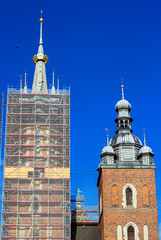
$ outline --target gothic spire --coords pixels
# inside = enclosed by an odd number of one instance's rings
[[[26,78],[27,74],[25,70],[25,82],[24,89],[24,93],[27,93],[27,83]]]
[[[48,60],[48,59],[47,55],[44,55],[43,45],[42,32],[42,24],[44,20],[43,21],[42,14],[42,10],[41,13],[41,18],[39,19],[40,25],[40,37],[38,50],[38,54],[36,55],[34,55],[33,60],[36,65],[35,68],[34,78],[33,82],[32,91],[34,93],[48,93],[47,88],[47,82],[46,75],[45,64],[47,64]]]
[[[53,70],[53,81],[52,85],[51,94],[55,94],[55,90],[54,77],[55,74]]]

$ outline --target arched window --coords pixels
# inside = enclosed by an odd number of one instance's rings
[[[33,240],[38,240],[38,238],[34,238],[34,237],[38,237],[39,235],[39,228],[38,227],[34,227],[33,230]]]
[[[133,206],[133,193],[131,188],[129,186],[126,190],[126,206]]]
[[[145,207],[149,206],[150,202],[149,204],[149,190],[147,185],[144,185],[143,188],[143,206]]]
[[[128,233],[128,240],[135,240],[135,232],[133,227],[131,226],[129,226],[127,231]]]
[[[124,129],[124,125],[122,119],[120,122],[120,128],[123,129]]]
[[[35,177],[38,178],[40,177],[40,172],[39,171],[35,171]]]
[[[34,199],[33,204],[33,212],[39,212],[40,204],[38,201],[39,201],[38,197],[34,197],[33,201]]]
[[[130,185],[129,183],[125,185],[123,189],[123,203],[122,203],[124,208],[128,207],[131,208],[129,207],[134,208],[132,207],[136,208],[137,206],[137,193],[135,188],[131,183]]]
[[[124,230],[125,240],[139,240],[138,233],[138,228],[136,224],[132,222],[129,222],[129,224],[128,222],[124,228]]]
[[[129,128],[128,127],[128,121],[126,119],[125,124],[125,129]]]
[[[117,207],[119,203],[118,199],[119,201],[118,196],[118,187],[115,185],[113,185],[111,190],[112,200],[112,206],[116,207],[116,205]]]

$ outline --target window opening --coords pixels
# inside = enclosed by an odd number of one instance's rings
[[[131,226],[129,226],[128,229],[128,240],[135,240],[134,233],[134,228]]]
[[[34,202],[40,200],[36,197],[34,197],[33,208],[33,212],[39,212],[39,203],[38,202]],[[36,235],[35,234],[35,236],[36,236]]]
[[[132,206],[133,204],[133,202],[132,197],[133,197],[132,194],[133,196],[131,188],[128,187],[126,190],[126,205],[128,206]]]

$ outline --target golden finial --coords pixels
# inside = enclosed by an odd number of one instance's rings
[[[44,11],[40,10],[41,14],[41,19],[40,17],[39,21],[42,22],[45,20],[42,18],[42,14],[43,12]]]
[[[107,138],[107,147],[109,144],[109,139],[108,128],[105,128],[106,132],[107,130],[107,136],[106,134]]]
[[[22,75],[20,75],[20,82],[22,82]]]
[[[122,99],[124,99],[124,88],[123,81],[123,77],[121,77],[121,81],[122,85],[121,83],[122,93]]]
[[[146,140],[145,127],[143,130],[144,134],[143,132],[144,142],[144,146],[146,146]]]

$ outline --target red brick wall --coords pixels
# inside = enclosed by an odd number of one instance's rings
[[[138,228],[139,232],[139,239],[143,240],[143,226],[146,224],[149,230],[149,240],[159,240],[158,229],[157,204],[156,199],[155,176],[155,169],[102,169],[101,175],[99,183],[99,192],[102,196],[102,200],[103,210],[100,219],[100,226],[101,230],[102,240],[117,240],[117,225],[120,224],[123,229],[128,222],[132,222],[136,224]],[[124,186],[129,183],[135,187],[137,194],[137,207],[131,209],[123,208],[123,190]],[[117,186],[118,196],[116,196],[116,191],[112,195],[112,186]],[[118,202],[118,206],[114,207],[112,202]],[[115,199],[111,199],[113,195]],[[147,188],[145,190],[145,184]]]

